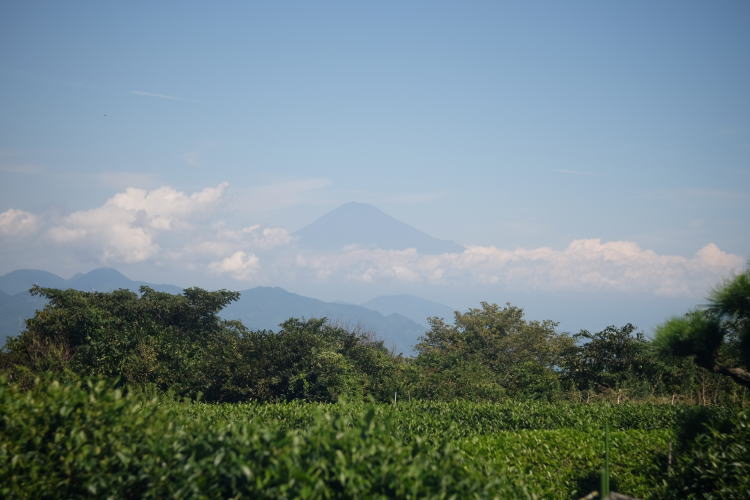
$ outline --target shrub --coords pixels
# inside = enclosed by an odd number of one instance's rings
[[[691,412],[682,424],[682,444],[677,457],[675,465],[670,472],[666,486],[661,494],[662,498],[739,499],[746,499],[750,490],[750,411],[744,410],[734,413],[726,412],[722,415],[706,415],[702,412]]]

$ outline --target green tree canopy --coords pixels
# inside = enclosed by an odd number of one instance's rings
[[[707,307],[689,312],[682,317],[672,318],[658,328],[654,342],[662,353],[675,356],[692,357],[699,366],[728,376],[740,384],[750,387],[750,309],[750,268],[744,272],[715,288],[709,297]]]
[[[625,385],[633,385],[634,380],[643,375],[650,375],[655,369],[649,350],[649,344],[641,332],[636,332],[636,327],[629,323],[621,327],[609,326],[603,330],[595,333],[583,330],[573,336],[578,344],[569,349],[565,356],[564,365],[566,376],[579,389],[587,389],[596,388],[601,390],[621,388]]]
[[[438,318],[429,318],[430,329],[416,347],[418,354],[416,362],[425,369],[427,378],[423,383],[422,391],[443,391],[453,386],[457,392],[454,397],[477,397],[497,395],[504,393],[515,396],[534,397],[548,397],[558,386],[557,369],[560,365],[562,354],[573,342],[570,336],[556,332],[556,324],[552,321],[525,321],[523,310],[510,304],[503,306],[481,302],[481,308],[473,308],[464,313],[456,312],[454,324],[450,325]]]
[[[240,323],[221,320],[217,313],[225,306],[239,297],[239,293],[225,290],[210,292],[197,288],[188,288],[180,295],[158,292],[148,287],[141,287],[140,294],[124,289],[107,292],[91,292],[35,287],[30,292],[48,299],[47,306],[27,321],[27,328],[17,338],[9,339],[7,363],[28,367],[35,371],[68,368],[78,373],[124,378],[127,382],[154,383],[163,388],[169,387],[181,393],[192,395],[210,390],[225,363],[223,358],[231,354],[232,342],[245,330]]]
[[[180,295],[162,293],[143,286],[138,293],[123,289],[110,292],[87,292],[34,287],[31,292],[48,299],[47,305],[28,321],[26,331],[10,341],[0,360],[12,375],[67,370],[79,375],[96,375],[120,379],[125,383],[150,384],[191,397],[201,394],[211,401],[272,400],[301,399],[332,402],[342,397],[361,397],[368,394],[385,400],[399,384],[397,374],[403,360],[391,354],[381,343],[365,335],[329,324],[326,319],[290,319],[283,323],[280,331],[249,331],[239,322],[222,320],[218,315],[222,308],[239,297],[239,293],[223,290],[211,292],[196,288],[188,288]]]
[[[342,397],[359,398],[367,394],[384,400],[398,387],[396,372],[401,359],[394,356],[384,347],[382,342],[373,340],[366,335],[329,324],[325,318],[302,320],[293,318],[282,323],[280,332],[264,331],[249,332],[240,342],[243,353],[240,368],[235,372],[244,379],[233,382],[237,386],[250,388],[249,397],[262,400],[285,400],[302,399],[314,401],[334,401]]]

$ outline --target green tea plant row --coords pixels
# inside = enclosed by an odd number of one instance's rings
[[[603,429],[606,421],[613,430],[641,430],[672,429],[689,407],[678,405],[662,405],[643,403],[625,403],[618,405],[603,403],[584,404],[561,402],[509,401],[498,403],[459,401],[444,402],[426,401],[408,401],[395,404],[382,404],[355,402],[331,404],[294,402],[284,403],[244,403],[231,405],[199,403],[172,403],[194,417],[214,421],[232,421],[243,420],[278,424],[288,429],[308,427],[314,423],[319,413],[323,412],[355,418],[371,408],[379,418],[386,418],[394,423],[402,436],[448,434],[455,438],[473,435],[528,429],[557,429],[566,428],[589,429]],[[732,411],[718,406],[710,411],[719,414],[728,414]]]
[[[530,493],[541,498],[580,498],[594,490],[599,490],[600,473],[603,463],[603,433],[574,429],[557,429],[553,430],[535,430],[505,431],[492,435],[474,436],[461,440],[459,446],[474,458],[476,467],[487,467],[495,471],[500,471],[516,483],[525,485]],[[611,481],[615,491],[621,491],[638,498],[653,497],[667,468],[667,459],[673,435],[671,429],[655,430],[637,430],[617,431],[610,433]]]
[[[559,412],[567,417],[552,418],[557,405],[536,404],[412,403],[389,405],[371,403],[244,405],[213,405],[182,402],[120,390],[102,381],[60,383],[47,380],[25,391],[0,380],[0,498],[238,498],[575,498],[589,491],[601,465],[601,430],[596,427],[605,417],[617,422],[612,433],[613,483],[644,497],[665,494],[666,455],[673,433],[669,424],[681,410],[649,406],[628,408],[638,416],[627,420],[618,414],[627,410],[603,406],[558,406]],[[587,411],[609,416],[586,417]]]

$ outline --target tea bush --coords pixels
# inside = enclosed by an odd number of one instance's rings
[[[230,405],[200,403],[182,404],[182,410],[198,418],[207,418],[213,421],[244,419],[266,422],[279,422],[287,428],[307,427],[313,423],[315,418],[312,408],[353,417],[364,412],[367,408],[374,408],[378,416],[394,421],[400,436],[448,434],[455,438],[473,435],[526,429],[603,428],[606,421],[615,430],[640,430],[671,429],[686,410],[685,406],[627,403],[616,405],[601,403],[583,404],[562,402],[554,403],[535,401],[507,401],[500,403],[457,401],[444,402],[415,400],[400,402],[396,405],[355,402],[336,404],[306,403],[295,402],[267,404],[245,403]],[[720,410],[708,409],[713,414]]]
[[[0,498],[237,498],[575,498],[595,488],[603,450],[601,426],[607,418],[612,422],[612,483],[625,492],[646,498],[657,491],[666,474],[666,459],[675,421],[688,411],[678,406],[636,405],[586,405],[538,403],[405,402],[396,404],[366,403],[207,404],[179,400],[157,393],[122,389],[103,381],[59,382],[39,379],[28,391],[2,380],[0,384]],[[700,449],[710,454],[731,444],[726,440]],[[677,463],[686,471],[697,465],[703,455]],[[747,462],[746,447],[731,456]],[[734,437],[746,436],[746,427],[736,433]]]
[[[488,467],[492,470],[501,471],[518,482],[527,486],[529,494],[543,498],[579,498],[599,488],[600,471],[604,464],[603,451],[603,431],[594,432],[575,429],[558,429],[554,430],[524,430],[512,432],[504,431],[494,435],[476,436],[462,440],[460,446],[472,456],[477,467]],[[618,490],[639,498],[646,498],[665,471],[666,462],[672,431],[665,429],[616,431],[610,433],[611,482]]]
[[[703,411],[691,412],[684,430],[681,434],[681,449],[674,467],[670,472],[666,486],[660,497],[671,499],[745,499],[750,497],[750,411],[743,410],[735,413],[727,412],[720,415],[705,415]]]
[[[395,437],[390,420],[377,417],[373,407],[353,420],[342,413],[332,414],[315,405],[305,409],[314,419],[306,429],[287,429],[267,418],[263,423],[240,419],[202,419],[180,411],[180,404],[163,404],[135,393],[124,393],[101,382],[66,384],[53,382],[22,392],[4,383],[0,388],[0,458],[0,497],[13,498],[143,497],[148,498],[228,498],[247,495],[256,498],[324,498],[359,497],[384,498],[447,497],[482,498],[504,491],[516,496],[516,486],[486,475],[483,470],[469,467],[468,457],[448,439],[426,439],[418,435],[407,443]]]

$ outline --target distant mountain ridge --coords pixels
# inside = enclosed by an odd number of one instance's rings
[[[403,294],[399,295],[380,296],[363,303],[362,306],[379,312],[382,314],[398,314],[406,317],[420,324],[427,325],[427,317],[438,317],[443,319],[450,323],[454,318],[454,309],[446,305],[411,295]]]
[[[334,303],[294,294],[277,287],[258,287],[240,291],[240,299],[223,310],[221,314],[224,318],[241,320],[248,328],[256,330],[260,329],[277,330],[280,323],[292,317],[302,318],[327,317],[332,323],[370,333],[384,342],[387,347],[407,355],[413,354],[413,347],[425,330],[423,325],[399,314],[384,314],[358,305]],[[27,292],[33,285],[65,289],[71,288],[86,291],[109,291],[121,288],[137,291],[143,285],[168,293],[182,293],[182,288],[172,285],[156,285],[145,282],[131,280],[114,269],[101,268],[66,279],[45,271],[33,270],[18,270],[0,277],[0,345],[4,344],[6,337],[17,335],[25,327],[25,319],[32,317],[35,311],[45,306],[44,299],[32,296]]]
[[[142,281],[132,281],[113,268],[99,268],[86,273],[80,273],[67,280],[47,271],[35,270],[17,270],[0,277],[0,291],[10,295],[14,295],[28,291],[33,285],[37,285],[48,288],[66,289],[70,288],[85,291],[110,291],[121,288],[130,289],[136,291],[143,285],[148,286],[156,290],[171,293],[182,293],[182,288],[173,285],[153,284]]]
[[[350,329],[358,330],[375,335],[379,340],[383,340],[386,346],[394,350],[408,355],[413,353],[413,347],[417,342],[418,337],[425,333],[425,329],[421,324],[399,314],[389,314],[385,315],[362,306],[328,302],[292,293],[277,287],[258,287],[251,289],[243,290],[239,300],[231,304],[222,312],[222,316],[228,319],[238,319],[250,329],[262,329],[277,330],[279,324],[291,317],[308,319],[326,317],[331,323]]]
[[[456,253],[463,251],[464,247],[452,241],[437,239],[386,214],[379,209],[369,204],[349,202],[322,216],[307,226],[294,233],[303,248],[314,250],[333,251],[351,245],[389,250],[400,250],[414,247],[419,253],[426,254]]]
[[[14,271],[0,277],[0,291],[9,295],[13,295],[24,292],[27,292],[32,285],[36,285],[53,288],[65,288],[67,280],[51,273],[45,271],[28,269],[23,269]]]

